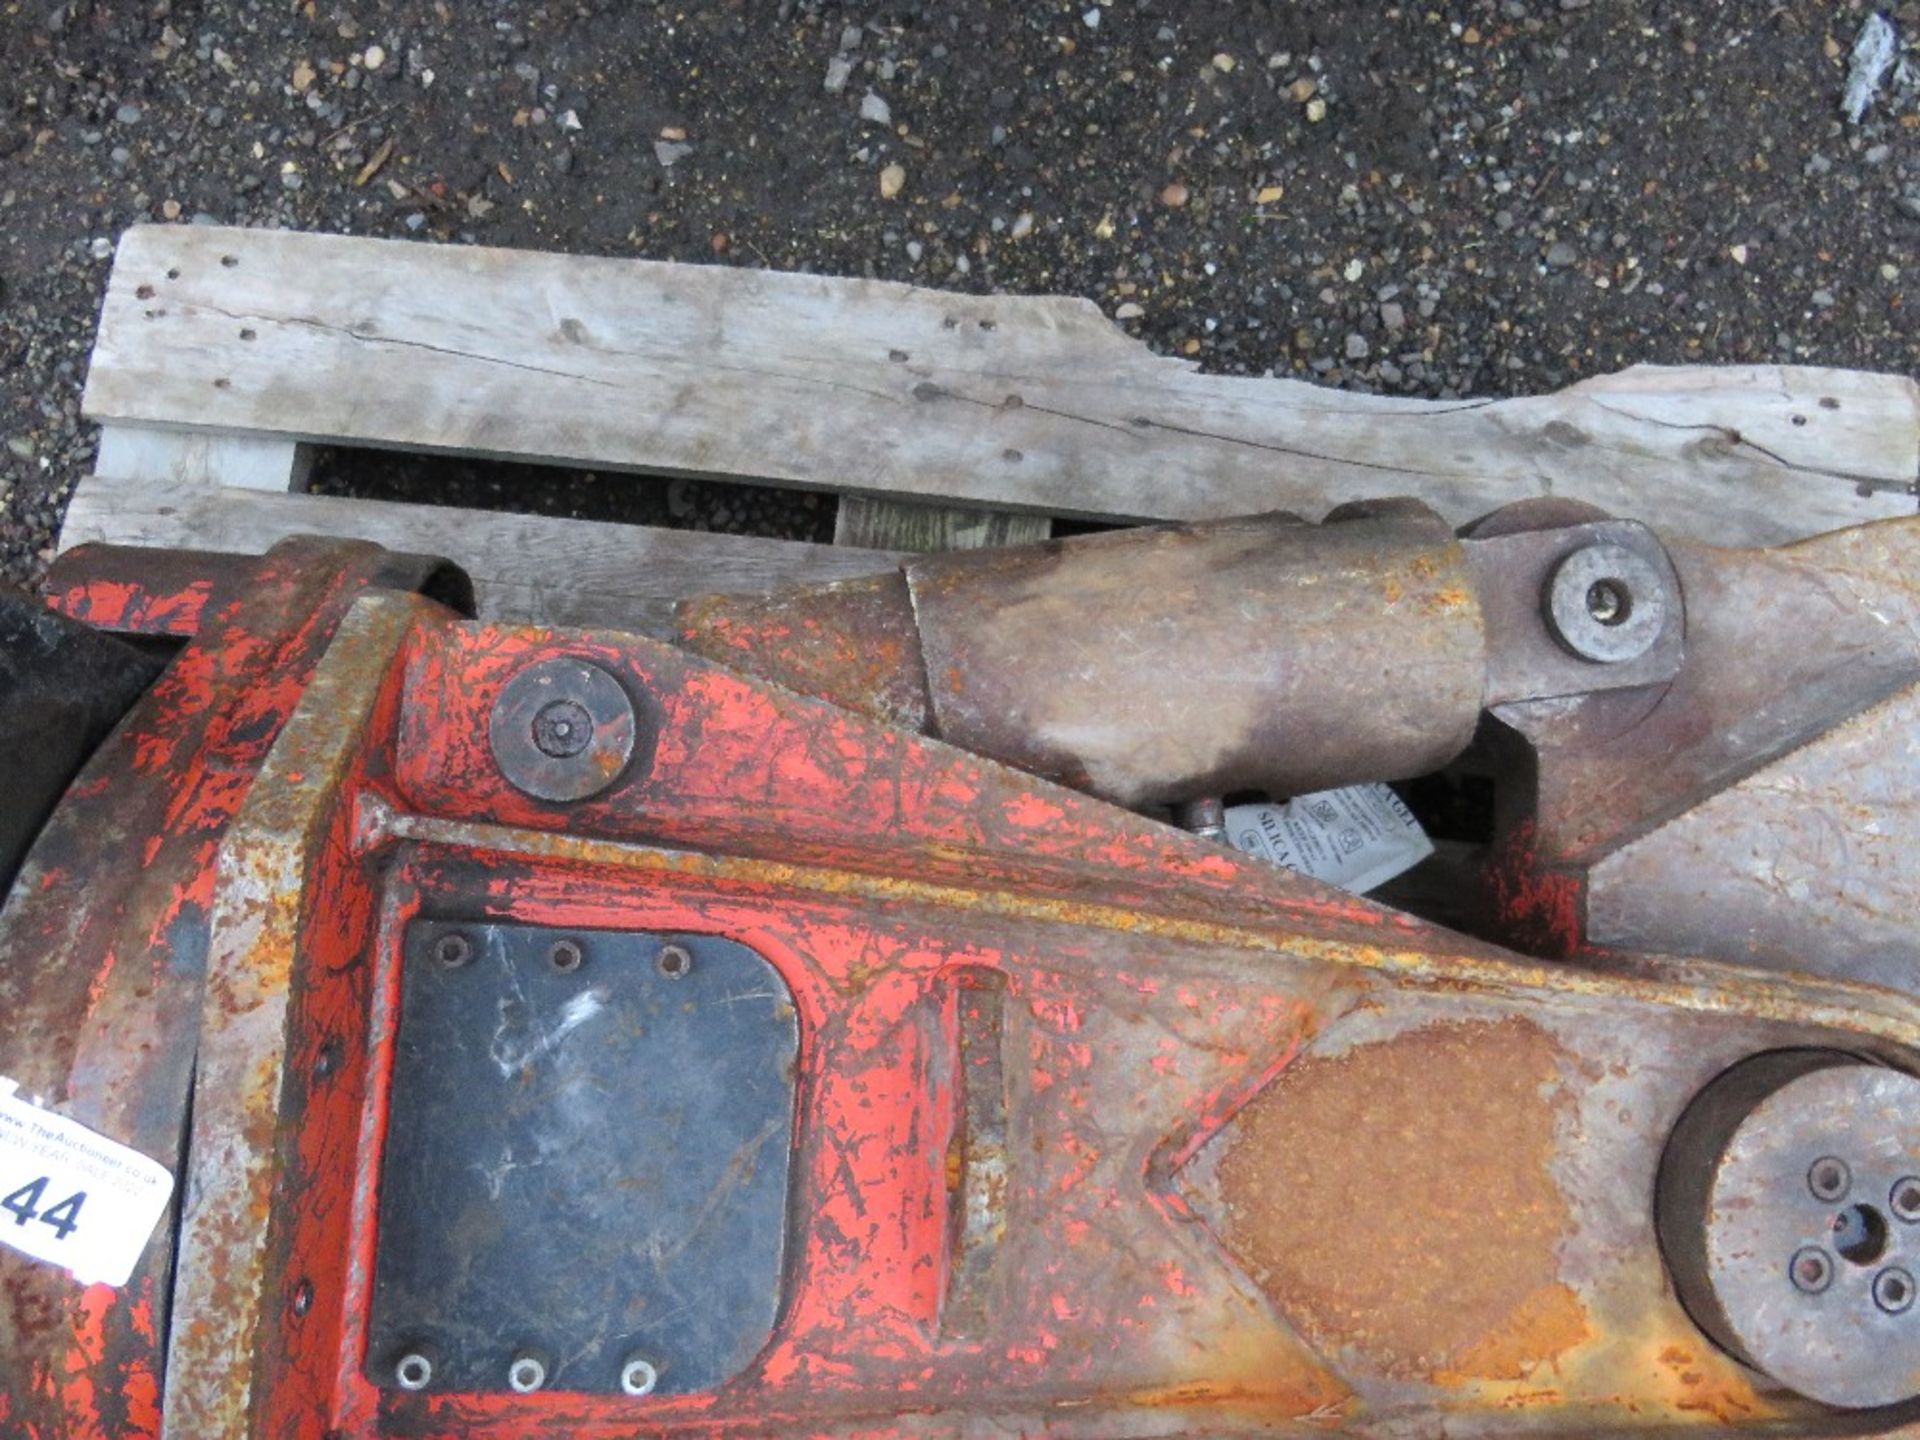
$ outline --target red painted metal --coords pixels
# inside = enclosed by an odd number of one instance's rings
[[[155,1433],[163,1336],[169,1428],[205,1437],[883,1436],[1042,1433],[1071,1437],[1350,1431],[1518,1433],[1806,1426],[1819,1414],[1705,1343],[1665,1283],[1649,1211],[1661,1138],[1692,1095],[1732,1061],[1759,1050],[1814,1044],[1916,1064],[1920,1033],[1910,1003],[1866,987],[1703,966],[1641,974],[1532,961],[1319,886],[1092,799],[641,639],[464,624],[420,601],[364,594],[374,569],[354,558],[312,592],[266,563],[279,631],[213,596],[152,717],[126,733],[118,762],[157,779],[146,870],[214,931],[204,1001],[155,1015],[168,952],[136,903],[102,906],[63,951],[103,996],[48,992],[46,1025],[73,1020],[80,1050],[35,1043],[0,1056],[89,1124],[160,1154],[185,1092],[177,1043],[149,1131],[133,1123],[146,1072],[85,1048],[201,1024],[191,1171],[208,1195],[183,1232],[177,1315],[159,1313],[162,1250],[128,1292],[68,1294],[34,1274],[54,1322],[8,1359],[29,1382],[0,1403],[0,1423],[31,1437]],[[746,1373],[704,1395],[403,1394],[378,1384],[365,1346],[404,928],[421,913],[569,927],[726,935],[765,955],[794,994],[802,1033],[788,1275],[775,1337]],[[499,694],[525,667],[563,656],[591,661],[621,681],[649,732],[643,762],[605,793],[571,805],[530,799],[499,775],[487,731]],[[1578,932],[1578,899],[1519,858],[1508,906],[1562,943]],[[165,630],[189,610],[100,585],[63,591],[66,606]],[[52,938],[52,903],[25,896],[7,910],[8,937]],[[995,1132],[968,1085],[1003,1085],[1005,1126]],[[1432,1183],[1428,1132],[1458,1139]],[[1490,1239],[1473,1217],[1486,1195],[1504,1224]],[[1359,1210],[1392,1243],[1353,1243]],[[1282,1283],[1273,1257],[1309,1261]]]
[[[55,607],[104,628],[187,638],[173,664],[82,771],[30,854],[0,921],[0,1072],[97,1131],[175,1167],[185,1144],[186,1101],[200,1028],[204,961],[220,844],[281,726],[295,708],[341,617],[370,583],[396,576],[396,556],[369,544],[293,540],[254,560],[87,547],[71,553],[55,580]],[[76,1286],[58,1273],[1,1250],[0,1431],[34,1440],[131,1439],[159,1435],[159,1393],[168,1317],[169,1220],[125,1290]]]

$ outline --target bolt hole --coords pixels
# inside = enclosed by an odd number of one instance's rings
[[[676,945],[666,945],[661,948],[657,961],[660,972],[669,979],[683,979],[691,970],[692,958],[689,952],[683,947]]]
[[[1793,425],[1797,427],[1804,427],[1807,423],[1807,416],[1800,414],[1795,414],[1790,417]]]
[[[305,1317],[311,1309],[314,1298],[314,1288],[309,1280],[303,1278],[296,1287],[292,1297],[291,1308],[295,1318]]]
[[[170,268],[165,272],[167,280],[176,280],[180,278],[181,273],[178,268]]]
[[[1864,1266],[1873,1264],[1885,1254],[1888,1244],[1888,1227],[1886,1219],[1876,1207],[1862,1204],[1849,1207],[1835,1215],[1832,1224],[1834,1247],[1842,1257],[1852,1264]]]
[[[324,1081],[332,1076],[338,1069],[341,1057],[342,1047],[340,1039],[335,1038],[324,1041],[315,1060],[313,1072],[316,1079]]]
[[[1905,1223],[1920,1223],[1920,1177],[1909,1176],[1898,1180],[1891,1189],[1889,1204],[1895,1217]]]
[[[1625,623],[1632,611],[1632,596],[1624,583],[1614,579],[1603,579],[1593,583],[1588,590],[1585,603],[1589,615],[1599,624],[1611,627]]]
[[[577,942],[570,940],[560,940],[553,943],[548,952],[548,959],[554,969],[562,973],[572,973],[580,968],[584,957],[582,948]]]
[[[434,1368],[430,1359],[424,1355],[416,1352],[403,1355],[395,1367],[395,1380],[402,1389],[413,1391],[424,1390],[432,1380]]]
[[[1873,1298],[1880,1308],[1890,1314],[1902,1313],[1912,1306],[1915,1296],[1915,1287],[1911,1275],[1900,1267],[1890,1267],[1878,1274],[1875,1278],[1872,1289]]]
[[[1826,1201],[1837,1201],[1846,1195],[1851,1185],[1851,1172],[1845,1162],[1835,1157],[1817,1158],[1809,1168],[1807,1179],[1810,1191],[1816,1198]]]
[[[1807,1247],[1795,1253],[1790,1264],[1790,1277],[1794,1286],[1805,1293],[1818,1294],[1827,1289],[1831,1282],[1833,1271],[1832,1263],[1825,1252],[1816,1247]]]
[[[452,969],[465,965],[472,957],[473,947],[471,942],[464,934],[452,933],[443,936],[436,942],[433,951],[435,959],[445,968]]]

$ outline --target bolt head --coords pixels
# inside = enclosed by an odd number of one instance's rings
[[[448,969],[456,969],[468,963],[473,956],[473,944],[467,936],[456,932],[441,936],[434,944],[433,953],[439,964]]]
[[[547,1365],[537,1355],[523,1354],[516,1357],[509,1366],[508,1383],[511,1390],[520,1394],[532,1393],[541,1389],[546,1385],[548,1377]]]
[[[556,759],[566,759],[580,754],[591,743],[595,727],[591,716],[583,705],[572,699],[559,699],[549,703],[536,713],[532,722],[532,735],[535,746],[546,756]]]
[[[1904,1267],[1888,1266],[1875,1275],[1872,1287],[1873,1301],[1884,1312],[1891,1314],[1903,1314],[1913,1306],[1916,1292],[1914,1278]]]
[[[1810,1192],[1817,1199],[1830,1202],[1843,1198],[1851,1188],[1852,1178],[1850,1168],[1843,1160],[1832,1156],[1823,1156],[1812,1163],[1807,1173],[1807,1181]]]
[[[1920,1176],[1908,1176],[1897,1180],[1891,1188],[1889,1196],[1889,1209],[1896,1219],[1909,1224],[1920,1223]]]
[[[1792,1257],[1789,1270],[1791,1280],[1795,1287],[1804,1293],[1817,1294],[1824,1292],[1832,1283],[1835,1265],[1825,1251],[1817,1247],[1804,1247]]]

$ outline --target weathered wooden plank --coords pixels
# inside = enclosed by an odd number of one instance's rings
[[[782,483],[1091,518],[1200,518],[1286,507],[1313,518],[1342,501],[1411,492],[1459,522],[1521,497],[1558,493],[1724,543],[1772,543],[1879,516],[1909,513],[1920,460],[1920,392],[1911,378],[1807,368],[1633,369],[1538,398],[1440,403],[1361,395],[1291,381],[1201,375],[1185,362],[1151,354],[1082,299],[964,296],[885,282],[265,231],[138,226],[123,236],[102,316],[85,405],[94,418]]]
[[[111,423],[102,427],[95,470],[124,478],[216,484],[274,491],[304,490],[313,460],[313,446],[270,435],[163,429],[141,424]]]
[[[836,515],[834,541],[836,545],[920,553],[1026,544],[1044,540],[1051,535],[1051,518],[1045,515],[960,508],[848,495],[841,497]]]
[[[759,592],[786,584],[870,575],[892,569],[901,557],[883,552],[786,541],[430,506],[221,488],[194,482],[127,480],[96,474],[76,486],[60,539],[62,550],[89,541],[258,553],[288,535],[306,533],[373,540],[395,549],[444,555],[474,578],[482,616],[518,623],[607,627],[665,635],[672,603],[683,596],[717,592]]]

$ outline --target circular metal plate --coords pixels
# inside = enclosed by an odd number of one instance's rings
[[[1599,663],[1618,663],[1636,659],[1650,651],[1665,626],[1670,603],[1665,577],[1652,561],[1624,545],[1602,542],[1576,549],[1559,563],[1548,582],[1547,611],[1551,630],[1576,656]]]
[[[1741,1066],[1710,1086],[1677,1130],[1666,1164],[1706,1167],[1698,1217],[1669,1214],[1681,1191],[1662,1174],[1662,1237],[1687,1307],[1721,1342],[1768,1375],[1809,1398],[1840,1407],[1867,1408],[1899,1403],[1920,1394],[1920,1308],[1914,1307],[1920,1253],[1920,1080],[1899,1071],[1814,1052],[1791,1052],[1740,1075]],[[1674,1254],[1691,1242],[1699,1244],[1697,1255]]]
[[[520,672],[505,687],[491,714],[489,737],[495,761],[510,784],[537,799],[560,802],[577,801],[602,792],[619,779],[635,752],[637,721],[633,703],[613,674],[585,660],[564,657],[536,662]]]

